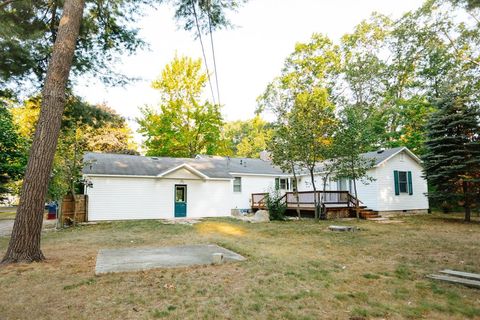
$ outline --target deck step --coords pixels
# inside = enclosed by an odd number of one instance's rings
[[[373,211],[372,209],[364,209],[360,211],[360,217],[364,219],[369,219],[382,217],[381,216],[377,214],[379,213],[377,211]]]

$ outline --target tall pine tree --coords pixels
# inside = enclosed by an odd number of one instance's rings
[[[449,202],[453,205],[457,204],[464,207],[465,221],[470,221],[471,209],[479,204],[480,198],[480,107],[477,100],[469,99],[470,95],[449,92],[436,102],[437,111],[433,114],[429,122],[427,130],[426,153],[423,158],[425,165],[425,171],[427,179],[433,191],[428,194],[433,199]]]

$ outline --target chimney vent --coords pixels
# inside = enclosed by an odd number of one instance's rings
[[[265,150],[263,152],[262,150],[259,154],[260,159],[264,161],[269,161],[271,160],[271,156],[270,152],[269,152]]]

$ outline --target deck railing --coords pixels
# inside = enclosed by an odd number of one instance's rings
[[[317,205],[324,207],[341,207],[354,208],[357,204],[361,205],[361,202],[347,191],[316,191],[315,193],[312,191],[300,191],[298,192],[286,192],[281,200],[288,208],[293,209],[298,207],[304,210],[313,210],[315,207],[315,197]],[[253,209],[262,209],[266,207],[266,197],[269,193],[253,193],[251,203]],[[297,195],[298,197],[298,203],[297,200]]]
[[[265,203],[265,197],[266,197],[268,193],[253,193],[252,196],[251,204],[252,208],[258,208],[256,209],[265,208],[266,204]]]

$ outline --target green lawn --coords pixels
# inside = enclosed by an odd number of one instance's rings
[[[15,218],[16,208],[12,207],[0,207],[0,220],[10,220]]]
[[[329,222],[297,221],[250,224],[230,219],[211,219],[195,225],[167,225],[154,221],[120,222],[87,226],[56,232],[47,232],[43,238],[43,250],[48,259],[46,263],[5,267],[0,270],[0,319],[11,319],[256,319],[480,319],[480,290],[428,280],[425,276],[444,268],[456,269],[480,273],[480,222],[478,218],[471,225],[461,222],[460,216],[429,215],[403,218],[404,224],[381,224],[369,221]],[[246,256],[248,261],[214,266],[159,270],[135,273],[111,274],[95,277],[94,272],[95,258],[99,248],[168,246],[195,243],[216,243]],[[331,223],[353,224],[363,229],[355,233],[336,233],[326,230]],[[0,237],[0,254],[5,252],[8,239]]]

